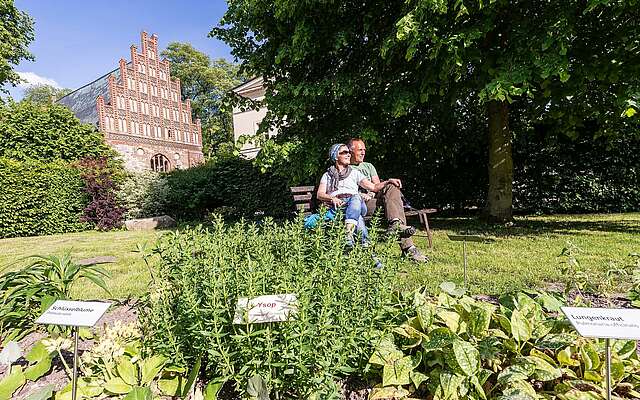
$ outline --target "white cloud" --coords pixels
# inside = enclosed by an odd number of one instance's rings
[[[17,86],[24,89],[30,86],[37,85],[49,85],[58,88],[62,87],[53,79],[40,76],[35,73],[31,72],[16,72],[24,82],[18,84]]]

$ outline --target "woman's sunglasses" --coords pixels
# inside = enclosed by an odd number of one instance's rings
[[[337,154],[341,155],[344,155],[352,153],[348,150],[343,150],[345,151],[341,151]]]

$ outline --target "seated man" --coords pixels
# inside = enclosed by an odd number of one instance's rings
[[[376,193],[368,193],[362,195],[367,205],[368,215],[372,215],[377,207],[384,206],[385,215],[389,223],[389,230],[398,233],[400,237],[399,241],[401,250],[404,256],[410,257],[413,261],[420,262],[428,262],[428,258],[420,252],[414,244],[411,235],[415,232],[415,228],[406,225],[406,220],[400,188],[402,187],[399,179],[388,179],[393,185],[388,185]],[[358,138],[352,138],[347,144],[351,152],[351,166],[358,170],[374,184],[381,181],[374,166],[370,163],[364,162],[366,151],[366,146],[362,139]]]

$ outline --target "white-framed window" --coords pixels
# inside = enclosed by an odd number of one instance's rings
[[[134,78],[128,77],[127,80],[127,85],[129,89],[134,90],[135,90],[135,85],[136,83]]]
[[[148,92],[147,84],[148,83],[144,82],[142,84],[142,93],[147,94]]]
[[[155,70],[156,72],[155,68],[149,67],[149,74],[151,77],[155,77],[156,75]]]
[[[133,99],[129,99],[129,103],[130,109],[132,112],[138,112],[137,101]]]
[[[105,129],[109,131],[113,131],[115,127],[114,120],[114,118],[109,116],[105,116],[105,122],[104,120],[105,128]]]
[[[170,164],[169,160],[163,155],[161,154],[157,154],[152,157],[150,161],[151,167],[152,170],[156,172],[166,172],[170,171]]]
[[[124,110],[126,107],[126,105],[124,97],[120,96],[117,96],[116,98],[117,108],[120,109]]]
[[[160,116],[159,113],[159,106],[157,105],[153,105],[153,114],[155,117],[159,117]]]
[[[166,81],[166,74],[163,70],[159,71],[159,75],[160,79],[164,81],[165,79]]]
[[[147,57],[150,59],[154,60],[155,58],[155,53],[154,51],[149,49],[148,51],[147,49]]]
[[[193,142],[194,144],[198,144],[198,137],[197,133],[194,132],[193,135],[193,140],[194,138]]]
[[[122,118],[120,118],[119,121],[119,131],[122,132],[126,132],[126,121]]]
[[[139,73],[146,74],[146,66],[143,64],[139,63],[138,66],[138,71]]]
[[[173,110],[173,117],[174,121],[178,122],[179,121],[178,112],[177,110]]]
[[[157,96],[158,94],[157,86],[156,85],[152,85],[152,94],[153,96]]]

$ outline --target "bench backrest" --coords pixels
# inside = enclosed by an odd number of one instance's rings
[[[303,211],[305,215],[311,214],[313,209],[313,202],[315,191],[315,186],[299,186],[290,188],[292,194],[296,212]]]

